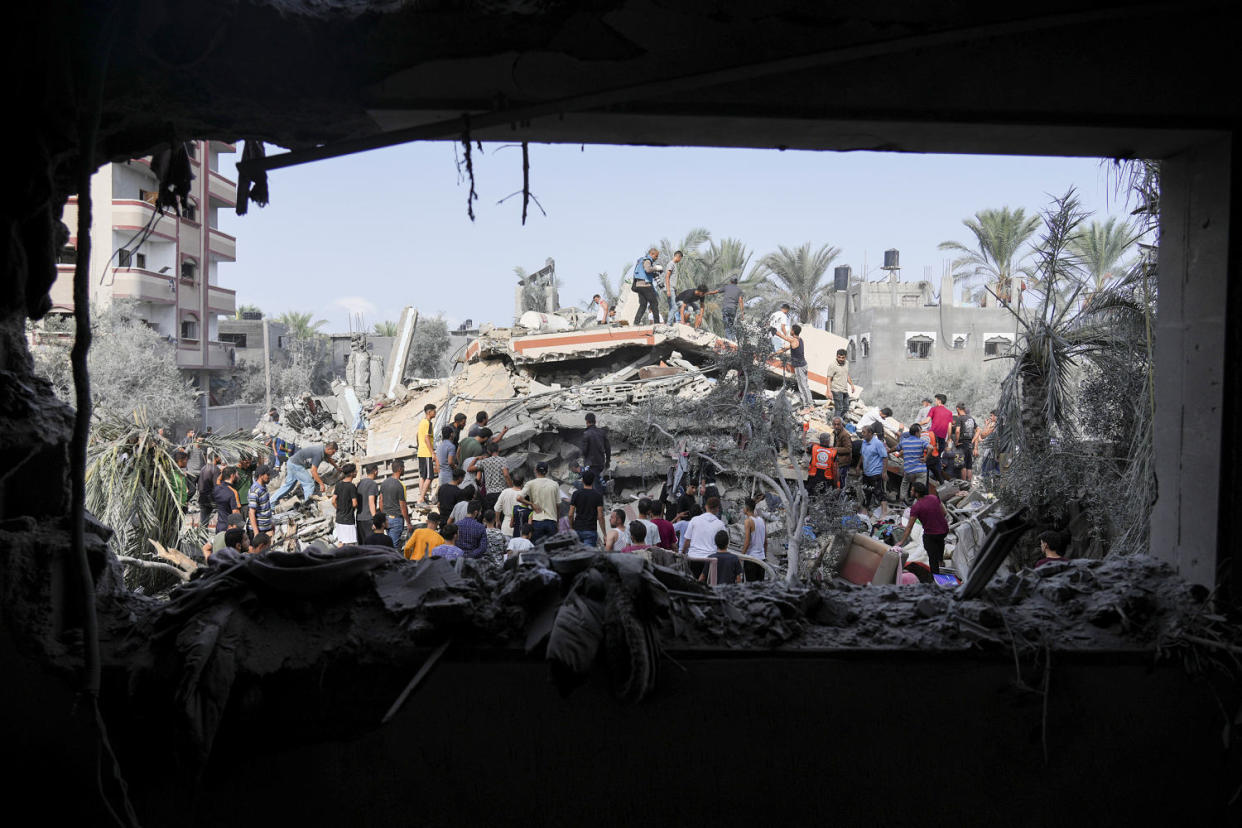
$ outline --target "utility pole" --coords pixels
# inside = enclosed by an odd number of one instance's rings
[[[264,416],[270,411],[272,406],[271,393],[271,375],[269,321],[265,316],[262,321],[263,335],[264,361],[265,387],[265,403]]]

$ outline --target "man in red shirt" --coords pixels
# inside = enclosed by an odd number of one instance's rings
[[[916,520],[923,524],[922,544],[928,555],[930,569],[933,574],[939,574],[945,547],[945,538],[949,529],[947,518],[943,505],[938,495],[929,493],[927,485],[921,481],[913,484],[912,489],[916,496],[916,500],[910,511],[910,518],[899,546],[903,546],[909,538]]]
[[[935,469],[930,468],[933,464],[929,461],[929,469],[938,480],[942,480],[939,457],[946,451],[947,437],[953,421],[954,414],[947,406],[947,398],[945,394],[935,394],[935,405],[929,410],[930,428],[936,440],[936,451],[932,453],[936,458],[934,462]]]

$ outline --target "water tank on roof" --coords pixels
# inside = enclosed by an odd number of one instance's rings
[[[834,269],[834,290],[839,291],[843,291],[848,290],[849,281],[851,273],[851,268],[847,265],[839,266]]]
[[[884,252],[884,263],[882,269],[889,270],[893,270],[900,269],[899,258],[899,251],[896,249],[889,249]]]

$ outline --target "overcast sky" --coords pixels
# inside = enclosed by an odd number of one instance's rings
[[[325,330],[346,331],[350,312],[363,312],[366,324],[398,318],[405,304],[457,321],[511,323],[515,265],[535,270],[554,257],[564,305],[582,303],[597,290],[597,274],[631,268],[650,242],[664,237],[678,242],[691,227],[705,226],[715,238],[740,237],[758,257],[781,245],[830,244],[842,250],[836,263],[876,269],[887,247],[900,250],[904,280],[922,280],[927,266],[937,282],[947,256],[936,248],[943,239],[970,240],[961,220],[984,208],[1008,206],[1038,211],[1055,195],[1075,186],[1085,207],[1100,214],[1124,214],[1105,166],[1096,159],[587,146],[532,145],[531,188],[548,215],[533,205],[525,227],[520,224],[520,196],[496,203],[521,188],[521,149],[488,144],[473,157],[477,192],[474,223],[466,215],[467,186],[459,181],[453,144],[440,142],[408,145],[275,171],[268,177],[272,203],[242,216],[222,212],[220,229],[237,236],[238,262],[220,266],[221,285],[237,290],[238,303],[255,304],[272,316],[288,310],[311,312],[330,321]],[[224,156],[221,169],[231,170],[235,158]]]

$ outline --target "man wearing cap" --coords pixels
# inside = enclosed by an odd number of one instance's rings
[[[267,486],[271,478],[271,469],[269,465],[263,464],[256,469],[254,478],[248,492],[249,520],[252,534],[266,533],[270,534],[272,530],[272,510]]]
[[[518,503],[532,509],[530,521],[532,525],[531,542],[537,543],[544,538],[557,534],[557,522],[560,494],[560,489],[556,482],[547,477],[548,467],[547,462],[540,462],[535,467],[536,477],[526,483],[517,499]]]

